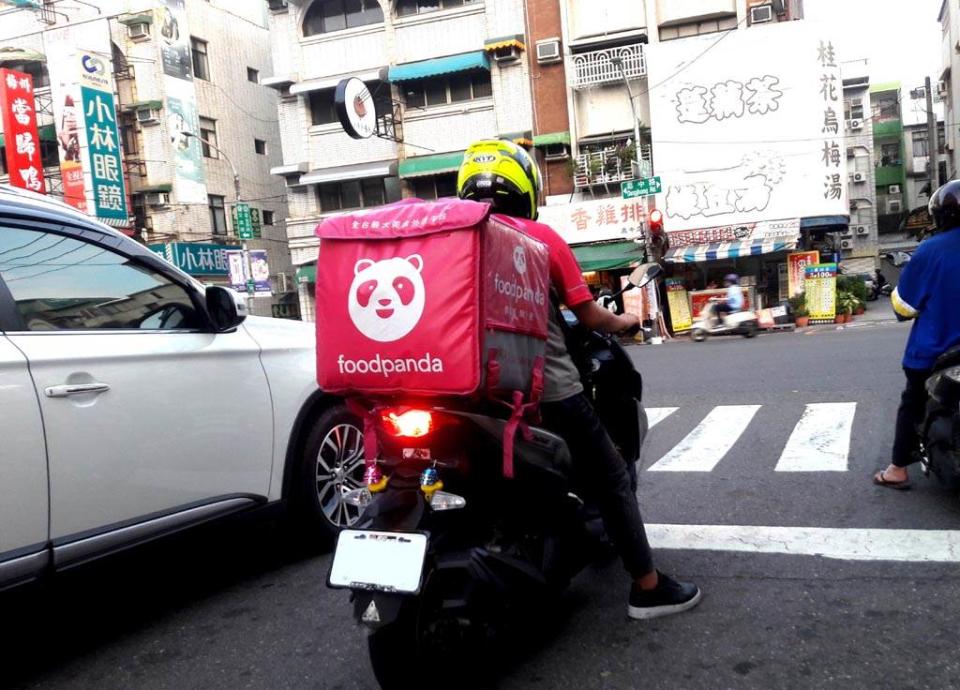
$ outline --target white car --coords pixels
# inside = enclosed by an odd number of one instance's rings
[[[29,580],[50,569],[61,569],[201,522],[270,503],[288,503],[305,524],[327,537],[356,520],[356,510],[339,500],[344,492],[361,485],[363,472],[362,433],[339,399],[322,393],[316,385],[314,326],[298,322],[245,316],[244,300],[225,287],[204,287],[136,242],[56,201],[0,186],[0,588]]]

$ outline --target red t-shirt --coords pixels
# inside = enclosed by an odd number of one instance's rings
[[[548,246],[549,250],[550,273],[551,283],[557,290],[563,303],[570,308],[593,299],[591,292],[583,279],[581,270],[575,256],[567,243],[550,226],[532,221],[523,221],[523,231]]]

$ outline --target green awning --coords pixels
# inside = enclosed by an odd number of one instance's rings
[[[154,19],[153,12],[144,12],[136,14],[123,16],[118,19],[118,23],[126,25],[141,24],[152,24]]]
[[[579,245],[571,247],[583,272],[598,271],[625,268],[643,261],[644,255],[644,249],[643,245],[628,241],[626,242],[613,242]]]
[[[463,150],[458,152],[421,156],[406,159],[399,164],[399,177],[406,178],[425,176],[457,171],[463,159]]]
[[[46,62],[46,56],[42,53],[30,49],[8,46],[0,47],[0,64],[8,62]]]
[[[38,128],[38,136],[41,141],[49,141],[53,142],[57,141],[55,126],[50,124]],[[0,132],[0,147],[4,146],[4,136],[2,132]]]
[[[303,265],[298,268],[295,274],[296,282],[299,284],[303,282],[316,283],[316,262]]]
[[[533,139],[535,147],[559,144],[563,144],[570,145],[571,141],[569,131],[565,131],[561,132],[558,132],[535,135]]]
[[[490,70],[489,58],[486,53],[481,50],[462,54],[392,66],[388,70],[388,81],[393,82],[400,82],[427,78],[440,75],[479,69]]]
[[[160,183],[139,188],[135,193],[168,193],[172,191],[172,183]]]
[[[124,105],[122,110],[129,111],[153,109],[158,110],[163,108],[163,100],[148,100],[146,101],[141,101],[129,103]]]

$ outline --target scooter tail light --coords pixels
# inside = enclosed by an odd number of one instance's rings
[[[435,426],[433,414],[429,410],[408,409],[403,411],[389,410],[383,413],[381,417],[385,430],[393,436],[404,438],[423,438],[432,432]]]

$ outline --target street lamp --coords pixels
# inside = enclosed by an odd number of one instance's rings
[[[241,193],[240,178],[237,169],[227,154],[221,149],[206,139],[195,133],[190,131],[183,131],[182,134],[186,137],[192,137],[197,139],[204,145],[218,152],[230,166],[233,175],[236,203],[239,207],[241,200]],[[242,254],[248,287],[247,302],[248,311],[252,314],[253,300],[253,296],[252,291],[249,291],[249,282],[253,277],[248,245],[246,240],[243,240],[241,244]]]
[[[642,175],[642,161],[640,139],[640,122],[637,112],[633,90],[626,73],[622,56],[612,56],[610,60],[611,64],[618,69],[628,94],[633,119],[635,156],[638,177]],[[662,343],[659,328],[660,309],[659,304],[659,297],[656,287],[656,280],[653,281],[654,288],[653,293],[654,309],[653,332],[651,343],[656,344]],[[652,247],[652,238],[647,231],[645,239],[648,247]]]

